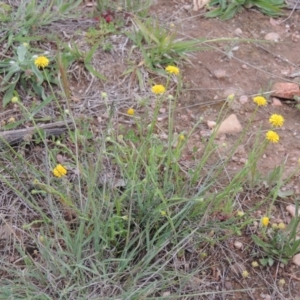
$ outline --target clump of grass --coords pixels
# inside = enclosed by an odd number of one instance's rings
[[[224,20],[232,19],[236,14],[240,12],[245,8],[250,8],[255,7],[263,13],[270,16],[278,16],[283,15],[281,8],[285,7],[285,0],[241,0],[237,1],[233,0],[211,0],[208,7],[212,10],[205,14],[206,17],[219,17]],[[215,5],[218,7],[214,9]]]

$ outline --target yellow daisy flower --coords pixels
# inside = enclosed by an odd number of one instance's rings
[[[284,123],[284,117],[278,114],[272,114],[270,118],[269,119],[269,123],[274,127],[282,127]]]
[[[162,85],[154,85],[151,89],[151,91],[155,94],[163,94],[166,90],[164,86]]]
[[[249,277],[250,274],[249,273],[247,270],[244,270],[242,273],[242,277],[245,278]]]
[[[265,217],[267,216],[263,217],[262,216],[261,222],[262,226],[267,227],[269,223],[269,217]]]
[[[174,66],[167,66],[165,70],[170,74],[178,75],[180,72],[179,68],[178,68]]]
[[[19,101],[18,98],[19,97],[14,96],[11,100],[12,103],[17,103]]]
[[[254,266],[254,268],[259,266],[258,262],[257,261],[253,261],[251,264],[253,268]]]
[[[180,134],[178,138],[179,138],[180,141],[184,141],[185,140],[185,136],[182,134]]]
[[[267,100],[263,97],[261,96],[257,96],[253,98],[253,101],[256,105],[257,103],[257,106],[266,106],[267,104]]]
[[[127,110],[127,114],[131,116],[133,116],[135,114],[135,110],[132,108],[130,108]]]
[[[38,68],[42,68],[42,69],[48,66],[49,64],[49,59],[47,57],[43,56],[38,56],[35,60],[34,62],[35,64]]]
[[[278,229],[282,229],[281,230],[285,229],[286,226],[285,225],[283,222],[280,222],[278,225]]]
[[[266,133],[266,139],[271,142],[273,143],[277,143],[279,140],[280,139],[278,134],[274,131],[270,130]]]
[[[53,172],[53,175],[59,178],[65,176],[67,173],[67,171],[65,167],[60,164],[57,164],[55,168],[54,168],[52,172]]]

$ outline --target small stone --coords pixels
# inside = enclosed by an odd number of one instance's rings
[[[168,114],[161,114],[163,115],[159,115],[157,118],[157,121],[161,122],[162,121],[168,118]]]
[[[233,134],[238,133],[242,131],[242,126],[237,117],[235,114],[232,114],[224,120],[221,124],[219,128],[218,127],[217,135],[224,134]]]
[[[217,69],[219,70],[215,70],[213,73],[216,78],[219,79],[225,78],[227,75],[226,71],[222,69]]]
[[[287,206],[286,209],[290,214],[293,218],[294,217],[296,216],[296,206],[292,204],[291,204]],[[298,217],[300,214],[300,208],[298,208]]]
[[[161,108],[160,107],[159,112],[164,114],[166,112],[166,108]]]
[[[293,99],[294,96],[300,96],[300,92],[299,85],[295,83],[281,82],[280,82],[273,84],[273,85],[271,89],[272,91],[271,96],[280,98],[289,99]]]
[[[236,249],[240,249],[244,246],[243,245],[241,242],[237,241],[234,242],[234,246]]]
[[[248,101],[248,97],[246,95],[242,95],[241,97],[240,95],[239,102],[242,104],[246,104]]]
[[[300,253],[296,254],[293,258],[292,261],[295,265],[300,266]]]
[[[246,164],[248,160],[245,158],[240,158],[239,162],[242,164]]]
[[[162,296],[165,297],[170,296],[171,292],[170,294],[170,291],[167,291],[163,293]]]
[[[237,36],[238,36],[242,35],[243,31],[239,28],[238,28],[234,30],[234,34]]]
[[[212,121],[207,120],[209,121],[207,121],[207,126],[211,129],[212,129],[216,126],[216,122]]]
[[[235,273],[238,275],[239,275],[243,272],[247,270],[246,269],[245,266],[239,263],[234,263],[234,264],[230,266],[230,269]]]
[[[282,102],[277,98],[276,97],[272,97],[272,106],[275,107],[282,106]]]
[[[186,122],[188,121],[188,116],[186,115],[181,115],[181,120],[182,120]]]
[[[244,69],[248,69],[248,66],[245,64],[243,64],[242,67]]]
[[[188,11],[192,8],[192,5],[187,5],[189,4],[185,5],[184,4],[183,9],[184,9]]]
[[[225,288],[228,290],[232,290],[233,288],[233,287],[230,281],[225,281]]]
[[[278,42],[280,38],[280,35],[278,33],[272,32],[267,34],[266,34],[264,38],[266,39],[264,40],[275,41],[273,42]]]

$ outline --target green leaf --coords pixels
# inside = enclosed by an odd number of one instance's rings
[[[256,245],[262,248],[266,251],[266,250],[270,250],[272,247],[273,246],[269,244],[262,241],[258,236],[254,235],[251,236]]]
[[[32,117],[36,114],[41,110],[53,100],[53,96],[49,95],[51,96],[45,97],[45,100],[43,101],[37,106],[32,110],[31,115]]]
[[[12,84],[11,84],[9,88],[6,92],[3,98],[3,107],[5,108],[7,105],[11,100],[13,96],[16,84],[16,83]]]
[[[19,62],[22,63],[25,59],[25,58],[27,51],[26,47],[22,44],[21,45],[17,47],[17,54]]]
[[[84,60],[84,64],[86,69],[93,75],[98,78],[102,80],[106,80],[105,76],[96,71],[91,65],[91,63],[90,63],[95,52],[98,48],[101,42],[100,40],[99,42],[95,44],[87,54]]]
[[[284,198],[294,195],[294,190],[292,189],[284,191],[283,191],[279,189],[277,193],[277,196],[281,198]]]

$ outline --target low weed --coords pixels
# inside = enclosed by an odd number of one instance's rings
[[[207,17],[219,17],[223,20],[227,20],[233,18],[236,14],[240,12],[245,8],[250,8],[255,7],[263,13],[270,16],[279,16],[283,14],[282,9],[285,5],[285,0],[211,0],[207,8],[213,9],[204,15]],[[214,6],[218,6],[218,7],[214,9]]]

